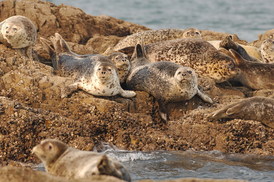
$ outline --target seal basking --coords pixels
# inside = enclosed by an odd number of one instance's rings
[[[48,53],[50,52],[49,48],[53,49],[54,46],[55,50],[56,51],[57,51],[63,54],[65,54],[73,56],[76,58],[87,58],[95,56],[92,54],[81,55],[77,54],[72,51],[67,43],[62,37],[59,33],[55,33],[55,36],[50,38],[52,40],[50,41],[41,37],[40,39],[41,41]],[[120,83],[124,83],[129,72],[130,68],[130,63],[127,55],[123,53],[119,52],[114,52],[107,56],[108,60],[109,59],[114,63],[117,69],[120,82]],[[56,62],[52,65],[56,67]]]
[[[234,63],[232,58],[224,54],[219,51],[206,41],[199,39],[179,39],[175,40],[165,41],[144,46],[146,52],[147,58],[151,61],[161,61],[165,60],[180,64],[181,65],[193,68],[199,76],[206,76],[211,78],[215,80],[215,82],[223,82],[228,80],[234,77],[237,73]]]
[[[0,36],[0,41],[16,49],[20,49],[24,50],[26,55],[30,58],[32,58],[32,48],[34,45],[36,41],[37,35],[37,30],[35,26],[32,22],[31,20],[26,17],[22,16],[13,16],[6,19],[2,22],[0,24],[0,31],[1,29]]]
[[[58,140],[52,139],[48,139],[41,141],[41,143],[35,146],[32,151],[43,163],[47,172],[53,175],[61,176],[70,179],[86,178],[95,175],[107,175],[114,176],[123,180],[130,182],[131,178],[124,166],[117,161],[107,156],[107,155],[89,151],[84,151],[69,147],[64,143]]]
[[[244,59],[235,51],[231,49],[230,48],[230,52],[234,58],[235,63],[239,72],[237,76],[234,79],[242,83],[243,85],[256,90],[257,89],[274,89],[274,64],[261,63],[257,62],[251,62]]]
[[[260,52],[263,59],[263,62],[268,63],[274,63],[274,39],[267,39],[263,41],[260,47]]]
[[[187,28],[183,34],[183,37],[181,38],[196,38],[201,39],[202,38],[201,31],[195,28],[188,28],[188,30]]]
[[[167,103],[172,102],[176,102],[189,100],[197,94],[199,96],[206,102],[213,103],[210,97],[201,92],[198,88],[198,83],[197,76],[194,70],[190,68],[179,65],[175,63],[165,61],[159,62],[150,63],[146,58],[145,53],[140,44],[137,44],[135,50],[136,54],[136,58],[132,60],[132,69],[127,79],[126,83],[129,88],[134,90],[145,91],[152,95],[158,102],[160,107],[160,114],[163,120],[167,120],[167,116],[165,107]]]
[[[239,102],[234,103],[226,106],[216,111],[209,115],[209,119],[214,120],[216,120],[224,118],[236,119],[253,120],[259,121],[265,125],[269,127],[274,128],[274,99],[263,97],[254,97],[250,98],[244,99]]]
[[[237,43],[232,40],[232,36],[230,35],[226,37],[220,42],[219,46],[226,49],[227,50],[232,49],[242,56],[245,60],[257,62],[258,62],[260,61],[255,58],[251,57],[247,52],[241,45]]]
[[[62,92],[62,97],[66,97],[74,91],[81,89],[93,95],[98,96],[114,96],[119,94],[122,96],[128,98],[133,97],[137,94],[132,91],[127,91],[122,89],[117,73],[117,70],[115,66],[108,57],[100,55],[95,55],[85,56],[81,57],[70,51],[64,46],[62,46],[62,41],[59,36],[56,36],[51,38],[52,47],[46,39],[41,39],[46,49],[49,53],[51,57],[53,64],[54,69],[59,75],[64,76],[68,76],[73,77],[76,81],[72,84],[66,87]]]

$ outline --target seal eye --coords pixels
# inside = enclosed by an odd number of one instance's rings
[[[99,72],[101,69],[102,68],[98,68]]]
[[[110,68],[107,70],[111,72],[111,69]]]
[[[199,35],[200,33],[199,32],[195,32],[195,34]]]
[[[192,71],[187,71],[187,73],[192,74]]]
[[[178,72],[178,74],[181,74],[181,72]]]
[[[13,28],[14,31],[17,31],[17,28]]]

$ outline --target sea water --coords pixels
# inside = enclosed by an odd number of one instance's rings
[[[88,14],[93,15],[106,15],[143,25],[153,29],[172,28],[181,28],[183,29],[191,27],[207,30],[237,34],[241,39],[249,41],[257,40],[259,34],[261,34],[270,29],[274,29],[274,0],[265,0],[261,1],[255,0],[176,0],[77,0],[73,1],[63,0],[49,0],[58,5],[62,3],[68,5],[80,8]]]

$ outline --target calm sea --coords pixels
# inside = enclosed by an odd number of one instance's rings
[[[274,0],[265,0],[261,1],[257,0],[209,0],[205,1],[201,0],[125,0],[77,0],[73,1],[63,0],[49,0],[58,5],[62,3],[68,5],[80,8],[87,13],[93,15],[107,15],[146,26],[153,29],[170,28],[181,28],[183,29],[191,27],[229,33],[235,33],[242,39],[250,41],[256,40],[259,34],[263,33],[267,30],[274,29]]]

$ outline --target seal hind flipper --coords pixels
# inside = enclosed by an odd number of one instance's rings
[[[58,59],[54,48],[51,41],[46,39],[42,37],[40,37],[40,40],[43,46],[43,47],[45,50],[50,56],[51,60],[54,70],[58,70],[59,66],[58,65],[58,61],[57,61]]]
[[[55,40],[56,38],[59,42],[60,49],[62,50],[62,53],[72,53],[71,49],[70,48],[67,43],[59,33],[55,33]]]
[[[244,60],[244,58],[238,53],[232,49],[229,49],[230,53],[233,55],[234,59],[233,58],[234,63],[238,66],[246,62],[246,60]]]
[[[76,82],[67,86],[63,89],[61,89],[61,98],[65,98],[72,94],[74,91],[78,90],[79,84],[79,82]]]
[[[207,95],[199,90],[198,88],[197,90],[197,94],[202,100],[211,104],[213,103],[212,99]]]

